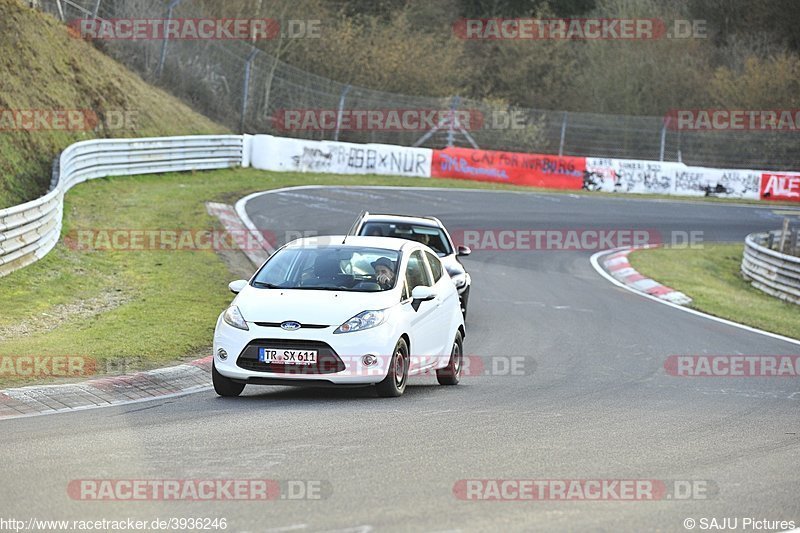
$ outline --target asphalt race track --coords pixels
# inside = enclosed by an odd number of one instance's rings
[[[595,272],[588,261],[593,251],[497,251],[477,251],[463,261],[474,278],[464,351],[491,361],[522,361],[521,371],[469,376],[457,387],[440,387],[432,376],[412,379],[402,399],[377,399],[369,389],[329,390],[248,387],[241,399],[219,399],[212,391],[121,407],[0,422],[3,479],[0,498],[8,516],[80,519],[226,517],[229,531],[489,531],[493,530],[628,531],[684,531],[685,518],[746,518],[800,521],[800,381],[796,378],[686,378],[667,375],[662,365],[672,354],[799,354],[800,346],[695,316],[617,288]],[[345,232],[359,211],[438,215],[451,231],[462,229],[651,229],[662,233],[702,231],[705,241],[741,241],[748,232],[778,228],[786,208],[551,194],[367,188],[308,188],[263,195],[249,202],[247,211],[257,226],[281,235],[296,231]],[[70,480],[85,479],[265,479],[319,481],[323,499],[227,502],[72,501],[66,489]],[[458,499],[453,490],[464,479],[680,480],[708,488],[704,498],[666,498],[656,501],[474,501]]]

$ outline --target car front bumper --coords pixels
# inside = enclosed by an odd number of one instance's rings
[[[266,327],[248,323],[249,331],[237,329],[224,322],[220,316],[214,333],[213,352],[214,364],[218,372],[226,377],[244,383],[265,384],[312,385],[367,385],[381,382],[387,374],[396,342],[389,326],[385,324],[367,330],[333,335],[336,326],[320,329],[301,328],[294,331],[286,331],[278,327]],[[280,346],[288,348],[310,346],[318,350],[319,367],[308,367],[301,365],[272,365],[254,362],[253,358],[259,346]],[[364,355],[375,355],[376,363],[369,366],[364,363]],[[220,348],[228,354],[224,360],[220,355]],[[322,343],[331,349],[322,348]]]

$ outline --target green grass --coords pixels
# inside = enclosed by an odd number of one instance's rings
[[[682,249],[658,248],[633,252],[629,257],[631,264],[637,271],[687,295],[693,299],[691,307],[709,314],[789,337],[800,339],[800,306],[780,301],[752,287],[740,274],[740,268],[744,244],[708,244],[701,248],[692,249],[688,248]]]
[[[80,251],[69,248],[62,240],[50,254],[40,261],[0,280],[0,356],[27,355],[76,355],[95,358],[101,369],[123,363],[126,370],[149,368],[209,354],[215,319],[231,298],[226,285],[233,277],[221,256],[212,252],[166,251]],[[538,192],[542,190],[488,183],[457,180],[274,173],[248,169],[231,169],[207,172],[104,178],[76,186],[66,197],[63,234],[86,229],[206,229],[219,226],[206,212],[205,201],[232,203],[251,192],[297,185],[374,185],[460,188]],[[711,293],[723,304],[741,291],[758,303],[763,320],[752,325],[800,337],[800,330],[790,308],[748,287],[736,277],[741,250],[709,247],[702,254],[714,252],[723,256],[703,259],[713,267],[711,282],[724,284]],[[641,263],[642,270],[671,265],[650,274],[657,279],[676,285],[702,302],[703,295],[694,287],[681,284],[682,277],[672,277],[672,269],[690,280],[694,277],[679,270],[702,259],[669,255],[670,261],[650,260],[652,254],[676,254],[682,251],[657,250],[635,253],[633,260]],[[106,299],[120,294],[121,302],[105,311],[86,314],[63,312],[63,306],[75,306],[87,301]],[[32,324],[30,333],[18,333],[19,324]],[[0,378],[0,386],[20,385],[14,382]],[[779,310],[784,322],[773,321]],[[3,331],[15,331],[3,339]],[[726,317],[722,311],[706,310]]]
[[[0,342],[0,356],[29,355],[77,355],[96,359],[100,368],[123,361],[129,370],[158,366],[178,360],[208,355],[216,318],[232,298],[226,284],[233,278],[221,257],[213,252],[165,251],[81,251],[68,248],[63,240],[41,261],[0,279],[0,333],[23,324],[33,324],[31,333],[10,335]],[[371,176],[318,176],[294,173],[273,173],[245,168],[205,172],[106,178],[78,185],[66,197],[63,235],[79,230],[104,229],[206,229],[218,226],[217,220],[206,214],[205,201],[232,203],[250,192],[296,185],[379,185],[518,190],[531,191],[527,188],[457,180],[399,178]],[[107,297],[117,291],[123,298],[122,304],[103,312],[88,316],[74,315],[52,318],[59,307]],[[59,325],[44,332],[41,325],[49,326],[51,319]]]

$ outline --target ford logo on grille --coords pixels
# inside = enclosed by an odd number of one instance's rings
[[[293,321],[286,321],[282,323],[281,323],[280,327],[285,330],[289,331],[293,331],[298,329],[301,328],[301,324],[299,322]]]

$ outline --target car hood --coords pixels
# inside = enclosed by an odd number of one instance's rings
[[[355,315],[366,310],[378,310],[387,308],[400,301],[396,290],[369,293],[365,292],[277,289],[260,289],[248,285],[236,298],[233,303],[238,306],[245,320],[249,322],[274,322],[295,321],[306,324],[338,326]]]

